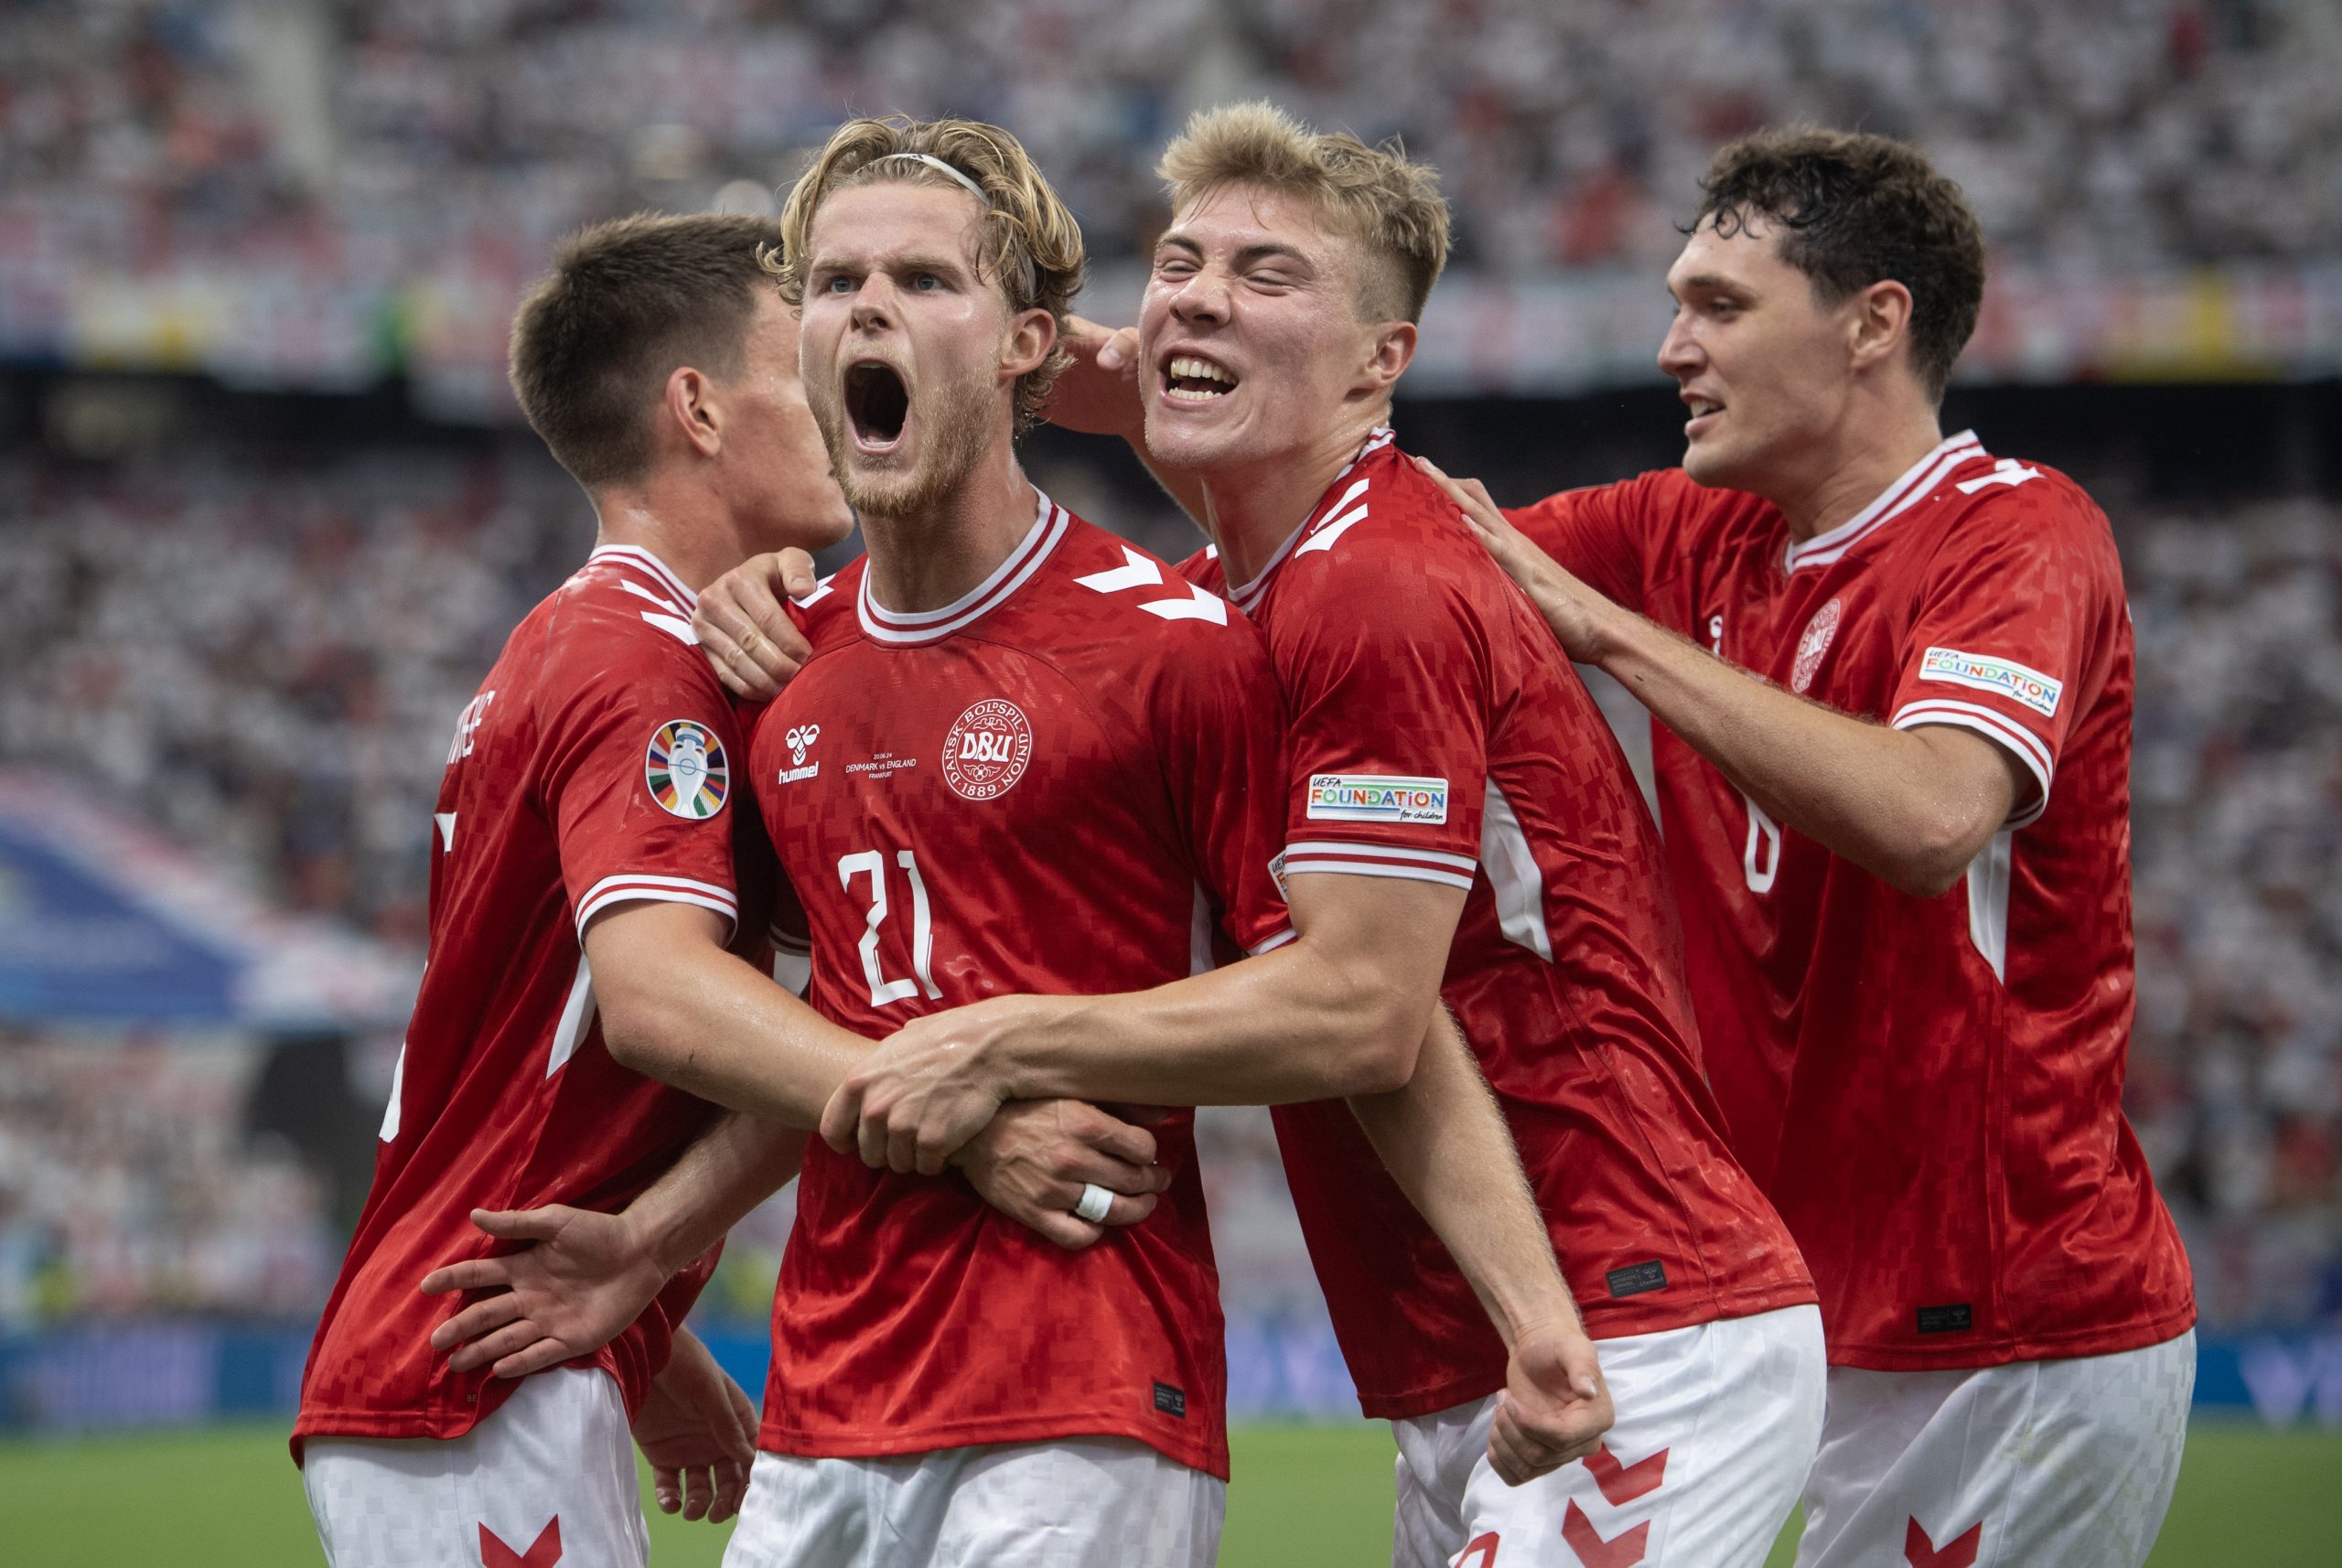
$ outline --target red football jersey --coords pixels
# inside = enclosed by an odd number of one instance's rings
[[[470,1224],[472,1208],[519,1209],[555,1201],[604,1211],[621,1208],[662,1172],[707,1123],[709,1105],[616,1064],[603,1043],[580,933],[593,915],[631,901],[671,900],[714,910],[735,926],[734,950],[757,959],[764,939],[761,900],[744,920],[735,868],[736,833],[750,866],[768,860],[752,803],[733,800],[732,760],[743,755],[733,707],[698,652],[689,627],[694,595],[647,550],[606,546],[520,625],[458,724],[434,817],[427,966],[393,1080],[371,1187],[306,1367],[294,1451],[306,1436],[452,1437],[467,1432],[517,1386],[482,1371],[459,1376],[426,1341],[453,1304],[416,1288],[437,1265],[500,1250]],[[637,1409],[713,1258],[680,1277],[625,1334],[583,1364],[607,1367]]]
[[[1472,538],[1449,501],[1380,431],[1256,580],[1229,592],[1265,631],[1291,714],[1292,787],[1283,871],[1423,879],[1468,891],[1442,987],[1499,1100],[1591,1335],[1600,1337],[1645,1333],[1813,1301],[1813,1290],[1783,1225],[1730,1156],[1700,1065],[1657,833],[1616,739],[1541,619]],[[1345,1104],[1324,1102],[1275,1112],[1295,1204],[1364,1409],[1370,1416],[1411,1417],[1482,1396],[1503,1384],[1503,1348],[1452,1261],[1381,1166]],[[1201,585],[1221,587],[1219,564],[1207,555],[1187,564]]]
[[[1272,871],[1284,811],[1283,715],[1273,675],[1255,628],[1160,563],[1043,500],[1033,530],[996,573],[956,604],[920,615],[890,614],[870,597],[863,561],[848,565],[800,607],[814,655],[756,725],[752,773],[812,936],[811,1004],[829,1019],[877,1038],[924,1015],[1002,993],[1104,993],[1149,988],[1209,968],[1215,931],[1260,951],[1288,934]],[[799,1455],[868,1455],[1081,1434],[1123,1435],[1225,1477],[1223,1327],[1187,1111],[1153,1130],[1176,1182],[1146,1221],[1070,1254],[989,1208],[956,1172],[934,1178],[877,1171],[812,1141],[777,1292],[762,1448]]]
[[[1750,494],[1698,487],[1678,469],[1559,496],[1512,516],[1531,537],[1599,591],[1796,693],[1898,728],[1955,725],[1991,738],[2024,765],[2032,785],[1960,886],[1935,899],[1912,897],[1761,814],[1712,766],[1658,725],[1653,747],[1671,867],[1683,909],[1706,1063],[1739,1154],[1787,1219],[1818,1281],[1834,1363],[1885,1369],[1950,1368],[2114,1351],[2165,1340],[2194,1321],[2190,1270],[2120,1104],[2133,1003],[2128,790],[2133,641],[2110,525],[2080,489],[2053,469],[1991,456],[1966,433],[1944,442],[1845,525],[1794,543],[1778,510]]]

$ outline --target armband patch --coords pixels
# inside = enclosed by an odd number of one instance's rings
[[[2062,694],[2062,682],[2013,660],[1933,646],[1924,653],[1920,679],[1954,683],[2001,695],[2035,710],[2046,717],[2054,716]]]
[[[1449,786],[1446,779],[1367,775],[1312,775],[1308,783],[1305,815],[1308,820],[1331,821],[1444,823],[1447,821]]]

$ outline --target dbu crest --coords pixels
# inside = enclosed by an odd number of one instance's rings
[[[967,708],[951,726],[944,740],[941,768],[946,783],[962,798],[976,801],[991,800],[1006,792],[1024,776],[1033,750],[1033,735],[1028,721],[1016,706],[1004,699],[986,699]]]

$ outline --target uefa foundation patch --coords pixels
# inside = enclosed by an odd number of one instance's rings
[[[1309,778],[1305,812],[1308,820],[1445,823],[1447,817],[1449,788],[1446,779],[1371,775],[1317,774]]]
[[[652,736],[646,753],[646,781],[654,800],[670,814],[689,820],[704,820],[720,812],[728,798],[728,765],[721,741],[703,725],[680,718],[661,725]]]

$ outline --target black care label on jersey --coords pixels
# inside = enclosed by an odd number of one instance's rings
[[[1187,1412],[1187,1398],[1183,1391],[1166,1383],[1156,1381],[1153,1384],[1154,1404],[1155,1410],[1179,1419],[1184,1419]]]
[[[1662,1262],[1657,1259],[1641,1263],[1608,1271],[1605,1275],[1610,1294],[1616,1299],[1663,1289],[1668,1284]]]
[[[1935,1306],[1923,1306],[1917,1309],[1917,1331],[1921,1334],[1931,1334],[1969,1331],[1972,1326],[1971,1304],[1960,1303]]]

